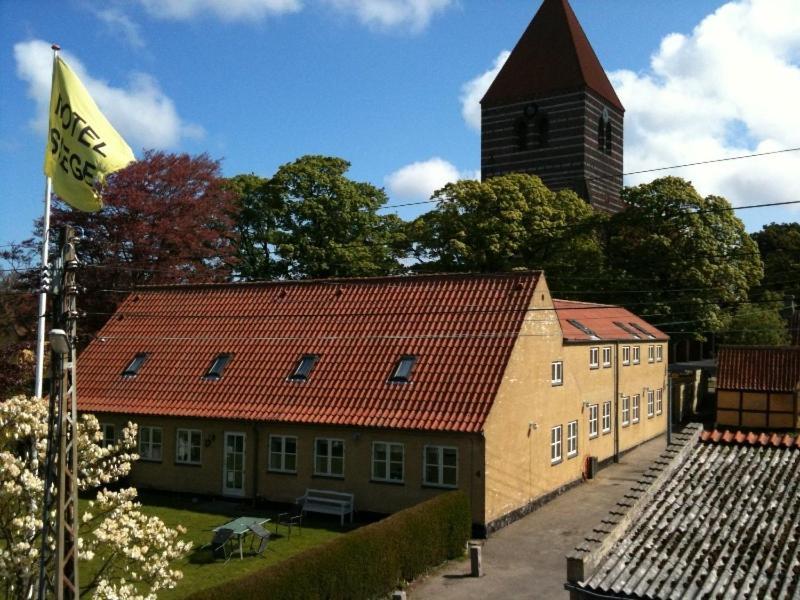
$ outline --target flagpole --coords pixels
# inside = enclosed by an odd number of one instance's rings
[[[44,347],[46,323],[47,293],[47,287],[43,285],[39,295],[38,316],[38,325],[36,355],[35,388],[35,397],[42,397],[43,388]],[[42,244],[41,256],[42,276],[49,265],[50,212],[52,189],[52,179],[47,175],[45,187]],[[57,58],[61,47],[57,44],[52,44],[53,56],[53,66]],[[52,93],[52,76],[51,78],[51,95]]]

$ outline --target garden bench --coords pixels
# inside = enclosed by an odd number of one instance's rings
[[[349,514],[351,524],[353,520],[354,504],[354,495],[350,493],[313,489],[306,489],[305,495],[297,498],[297,503],[300,507],[301,513],[312,512],[339,515],[342,527],[344,523],[344,516]]]

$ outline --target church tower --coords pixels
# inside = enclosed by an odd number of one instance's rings
[[[598,210],[617,212],[625,208],[620,199],[622,183],[624,109],[567,0],[545,0],[481,101],[481,166],[483,179],[510,172],[535,173],[551,190],[572,189]]]

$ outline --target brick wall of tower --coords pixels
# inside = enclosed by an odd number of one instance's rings
[[[514,172],[536,174],[551,190],[572,189],[601,211],[617,212],[623,208],[619,198],[622,168],[622,114],[588,90],[482,109],[481,160],[483,178]],[[608,155],[598,147],[597,122],[607,105],[612,128],[612,154]],[[539,124],[543,114],[547,116],[548,127],[547,144],[541,145]],[[537,111],[535,115],[525,109],[535,104]]]

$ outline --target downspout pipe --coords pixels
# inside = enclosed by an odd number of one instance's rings
[[[258,460],[260,447],[259,430],[258,426],[254,425],[253,427],[254,437],[253,468],[253,474],[252,487],[253,491],[252,498],[252,506],[255,507],[257,502],[258,494],[258,486],[259,464]]]
[[[614,464],[619,462],[619,342],[616,342],[614,346],[615,350],[614,365],[614,400],[613,404],[614,414],[614,431],[613,442],[614,444],[613,459]]]

